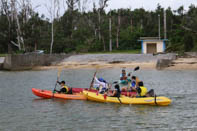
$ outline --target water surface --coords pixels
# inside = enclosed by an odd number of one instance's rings
[[[140,130],[138,131],[157,130],[161,131],[164,130],[184,130],[193,131],[197,130],[197,75],[197,71],[168,71],[146,70],[141,70],[134,73],[136,75],[143,81],[148,89],[154,88],[157,95],[163,95],[169,97],[173,101],[170,106],[162,107],[139,105],[127,105],[99,103],[87,101],[73,100],[61,100],[41,99],[33,95],[30,88],[36,88],[52,90],[54,88],[57,77],[57,70],[48,70],[46,71],[34,71],[12,72],[0,72],[0,130],[7,131],[36,131],[41,130],[45,131],[64,130],[96,131],[104,130],[108,131],[113,130]],[[94,69],[78,69],[76,70],[63,70],[61,74],[61,80],[65,80],[67,84],[73,87],[80,87],[85,88],[89,87],[90,82],[95,71]],[[102,76],[108,81],[112,82],[118,79],[121,69],[103,69],[98,71],[97,75]]]

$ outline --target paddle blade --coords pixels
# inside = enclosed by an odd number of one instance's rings
[[[118,81],[115,81],[111,84],[118,84]]]
[[[140,67],[138,66],[134,68],[134,71],[136,71],[140,69]]]
[[[60,67],[58,70],[58,78],[60,78],[60,76],[62,69]]]

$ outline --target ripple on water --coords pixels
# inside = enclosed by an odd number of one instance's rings
[[[150,130],[150,131],[158,129],[159,130],[197,130],[197,92],[196,87],[197,71],[167,71],[145,70],[140,70],[134,73],[142,80],[149,89],[153,88],[158,95],[166,96],[172,99],[172,105],[165,107],[137,105],[125,105],[115,104],[99,103],[88,101],[62,100],[40,99],[32,95],[31,88],[36,87],[36,88],[53,90],[54,84],[57,78],[57,70],[49,70],[47,71],[36,71],[14,72],[1,72],[0,83],[1,83],[0,90],[0,130],[18,130],[23,131],[32,130],[45,130],[49,131],[60,130],[72,130],[91,131],[104,130],[108,131],[113,130],[136,130],[145,131]],[[74,87],[88,87],[95,71],[94,69],[80,69],[75,70],[63,70],[61,74],[61,80],[64,79],[70,85]],[[97,72],[97,76],[102,76],[110,82],[114,81],[116,75],[117,79],[118,79],[121,69],[102,69]]]

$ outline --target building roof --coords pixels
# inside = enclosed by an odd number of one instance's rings
[[[168,41],[168,39],[161,39],[158,37],[140,37],[140,40],[137,41],[146,41],[144,42],[148,41],[146,42],[151,41],[151,42],[154,41],[152,42],[164,41]]]

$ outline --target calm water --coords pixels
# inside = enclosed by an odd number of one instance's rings
[[[168,71],[146,70],[141,70],[134,73],[145,83],[145,84],[149,89],[153,87],[158,95],[164,95],[172,99],[172,105],[165,107],[159,107],[139,105],[128,105],[112,104],[98,103],[87,101],[67,100],[61,100],[41,99],[33,95],[31,91],[32,87],[53,90],[57,76],[57,70],[49,70],[45,71],[35,71],[13,72],[0,72],[0,131],[40,131],[71,130],[75,131],[79,130],[86,131],[97,131],[104,130],[108,131],[113,130],[113,131],[124,130],[128,131],[132,130],[141,131],[154,130],[159,131],[166,130],[166,131],[170,130],[197,131],[197,71]],[[94,73],[94,69],[80,69],[75,70],[63,70],[60,78],[66,80],[67,84],[74,87],[89,87],[90,82]],[[116,79],[118,79],[121,69],[105,69],[97,71],[98,76],[104,76],[104,78],[111,82]]]

